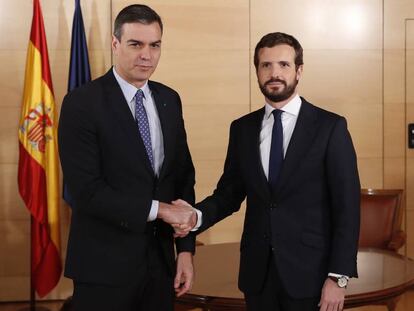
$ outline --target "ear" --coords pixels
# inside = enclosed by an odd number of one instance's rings
[[[296,72],[296,79],[299,81],[303,73],[303,64],[299,66]]]
[[[118,48],[120,44],[119,40],[113,35],[112,34],[112,38],[111,47],[113,52],[115,53]]]

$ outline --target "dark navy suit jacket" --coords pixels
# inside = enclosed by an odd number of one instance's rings
[[[66,262],[65,275],[77,281],[107,284],[123,284],[134,278],[139,278],[147,265],[146,256],[148,245],[147,233],[148,228],[147,219],[153,199],[166,202],[181,198],[194,203],[194,190],[195,178],[194,169],[187,143],[179,95],[173,90],[159,83],[148,81],[157,108],[162,128],[165,158],[158,178],[154,175],[135,121],[111,69],[103,76],[69,93],[63,100],[58,133],[60,157],[65,180],[73,199],[71,223]],[[170,272],[174,275],[175,263],[173,229],[167,224],[157,220],[157,236]],[[191,235],[185,238],[176,240],[177,251],[195,251],[195,237]]]
[[[359,220],[360,184],[358,174],[356,156],[345,118],[314,106],[302,98],[302,104],[294,131],[292,135],[275,189],[270,189],[261,164],[259,138],[264,112],[264,108],[251,113],[233,122],[231,126],[228,150],[223,173],[213,194],[195,206],[203,212],[201,232],[239,209],[243,200],[247,197],[247,204],[241,246],[239,282],[240,289],[246,293],[258,292],[262,287],[267,271],[269,255],[273,246],[274,259],[283,284],[289,295],[296,298],[318,297],[329,271],[353,277],[357,276],[357,251],[359,231]]]

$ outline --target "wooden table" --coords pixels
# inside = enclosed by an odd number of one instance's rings
[[[177,299],[176,304],[183,306],[196,307],[211,311],[226,310],[245,310],[245,304],[243,294],[238,290],[237,285],[239,262],[239,243],[226,243],[197,247],[197,253],[194,261],[196,273],[194,286],[191,292]],[[384,304],[391,310],[395,309],[395,305],[398,297],[414,284],[414,260],[390,252],[372,249],[361,249],[358,253],[358,263],[359,279],[351,279],[346,292],[345,303],[345,308],[350,308],[367,305]]]

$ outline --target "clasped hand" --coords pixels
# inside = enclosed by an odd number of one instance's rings
[[[183,200],[179,199],[174,201],[170,204],[160,202],[159,207],[158,215],[164,222],[168,223],[173,227],[175,232],[174,237],[184,237],[193,229],[197,222],[197,214],[193,207],[190,204]]]

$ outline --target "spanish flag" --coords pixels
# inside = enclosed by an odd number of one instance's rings
[[[39,0],[33,0],[33,18],[27,56],[23,99],[18,133],[19,139],[19,156],[18,179],[19,191],[25,203],[31,214],[31,271],[32,285],[40,297],[44,296],[54,288],[59,280],[62,268],[60,254],[59,201],[59,187],[56,122],[56,114],[52,83],[42,14]]]

